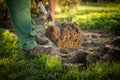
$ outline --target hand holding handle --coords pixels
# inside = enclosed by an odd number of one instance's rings
[[[46,17],[48,21],[48,25],[50,25],[55,26],[54,19],[53,20],[54,16],[54,15],[50,10],[48,13],[44,6],[42,2],[42,0],[35,0],[39,2],[38,3],[40,6],[42,11]]]

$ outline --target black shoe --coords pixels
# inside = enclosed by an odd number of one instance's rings
[[[23,51],[25,55],[37,56],[45,54],[47,54],[51,53],[52,47],[48,45],[49,46],[44,46],[38,45],[38,46],[31,50],[25,50]]]
[[[37,37],[35,39],[38,44],[43,45],[48,44],[49,41],[46,39],[39,36],[35,36]]]

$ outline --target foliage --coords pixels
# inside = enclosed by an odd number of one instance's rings
[[[7,19],[8,17],[8,13],[6,4],[4,0],[0,0],[0,22],[2,22],[1,18],[2,19]]]
[[[34,1],[36,0],[30,0],[32,1],[31,4],[31,13],[33,18],[38,17],[39,17],[39,16],[42,12],[39,5]],[[43,0],[43,4],[48,11],[48,0]]]
[[[89,6],[90,5],[85,6],[81,6],[74,10],[70,12],[63,13],[56,15],[57,20],[66,21],[75,22],[82,28],[90,28],[105,29],[120,29],[120,9],[119,5],[107,4],[105,5],[101,4],[104,6],[100,7],[100,3],[97,7],[97,5]]]
[[[70,11],[70,7],[71,9],[75,7],[73,6],[77,6],[78,5],[79,7],[80,1],[81,0],[64,0],[60,1],[62,0],[57,0],[57,4],[61,7],[62,12],[69,11]],[[39,16],[41,12],[41,10],[39,6],[35,1],[36,0],[31,0],[31,11],[32,15],[31,13],[32,17],[36,18],[34,17],[39,17]],[[5,0],[0,0],[0,18],[8,17],[8,13],[7,6]],[[43,4],[48,11],[48,0],[43,0]]]
[[[104,62],[99,62],[94,65],[88,65],[87,69],[83,70],[74,69],[70,70],[67,74],[63,76],[63,80],[65,79],[66,80],[119,80],[120,68],[119,69],[120,63],[114,63],[106,62],[108,63]]]
[[[114,3],[120,3],[120,0],[115,0]]]
[[[60,7],[62,12],[66,12],[71,10],[72,9],[76,6],[79,6],[81,1],[82,0],[58,0],[58,2],[57,2]]]
[[[8,18],[8,13],[7,6],[5,0],[0,0],[0,19],[7,18]],[[38,17],[40,15],[41,11],[40,7],[39,6],[35,1],[36,0],[31,0],[31,11],[32,17]],[[43,4],[44,4],[47,9],[48,7],[48,0],[43,0]]]
[[[120,3],[120,1],[118,0],[83,0],[81,1],[88,3],[86,2],[90,2],[103,3]]]
[[[12,33],[10,33],[7,29],[5,32],[0,29],[0,58],[4,58],[14,54],[11,53],[15,53],[15,54],[19,52],[19,50],[20,50],[18,46],[19,46],[17,37]]]

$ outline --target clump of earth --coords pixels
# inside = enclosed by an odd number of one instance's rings
[[[82,31],[81,30],[76,23],[60,23],[55,26],[48,26],[47,30],[46,28],[46,34],[45,32],[46,37],[48,37],[57,47],[62,49],[63,48],[67,49],[72,48],[80,48],[82,41]]]

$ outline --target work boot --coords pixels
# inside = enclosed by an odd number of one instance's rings
[[[35,40],[38,44],[43,45],[48,44],[48,40],[42,37],[38,36],[36,36]]]
[[[51,52],[52,48],[50,45],[45,46],[41,45],[36,46],[34,49],[29,50],[25,50],[23,51],[25,55],[37,56],[45,54],[49,54]]]

